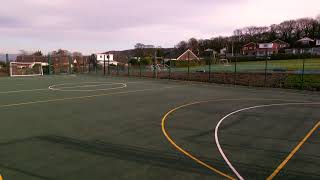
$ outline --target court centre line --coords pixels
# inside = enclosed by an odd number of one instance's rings
[[[299,143],[291,152],[285,159],[275,170],[267,179],[268,180],[272,180],[283,168],[294,155],[302,146],[310,137],[319,127],[320,129],[320,120],[308,133]]]
[[[171,87],[155,88],[148,89],[136,90],[129,91],[117,92],[109,93],[93,95],[84,96],[80,96],[67,98],[51,99],[47,100],[34,101],[18,103],[2,105],[0,105],[0,108],[10,107],[27,105],[34,104],[46,103],[53,102],[63,101],[70,100],[84,99],[88,99],[98,97],[114,95],[128,94],[132,93],[150,91],[159,90],[170,89],[180,87],[182,86],[169,86]]]
[[[220,144],[218,134],[219,128],[223,121],[229,117],[235,114],[240,112],[249,110],[254,109],[266,107],[279,106],[299,105],[320,105],[320,102],[312,102],[308,103],[304,102],[299,102],[301,103],[289,103],[275,104],[261,105],[244,108],[234,111],[223,117],[218,123],[215,128],[214,133],[215,141],[218,149],[223,158],[230,168],[234,173],[240,180],[244,180],[244,179],[234,167],[227,157],[226,156]]]

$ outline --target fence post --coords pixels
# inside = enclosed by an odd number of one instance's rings
[[[156,69],[157,71],[156,66],[156,61],[157,53],[155,50],[154,54],[153,65],[153,78],[157,78],[156,75]]]
[[[110,56],[109,55],[107,56],[108,60],[108,74],[110,77]]]
[[[141,60],[139,59],[138,59],[139,63],[139,73],[140,79],[142,76],[141,64]]]
[[[117,67],[116,71],[117,69],[117,76],[119,76],[119,65],[117,63],[116,69]]]
[[[105,54],[104,57],[104,68],[103,66],[104,75],[106,75],[106,63]]]
[[[301,77],[301,89],[303,89],[304,85],[304,80],[305,66],[305,60],[306,60],[304,56],[303,59],[303,67]]]
[[[267,84],[267,75],[268,61],[268,52],[266,48],[266,53],[265,66],[265,76],[264,85],[266,88]]]
[[[237,81],[237,56],[235,56],[235,60],[234,73],[234,85],[236,85]]]
[[[68,68],[69,74],[72,74],[71,65],[72,57],[70,55],[68,58]]]
[[[130,76],[130,63],[128,63],[128,76]]]
[[[51,57],[49,53],[48,55],[48,72],[49,70],[48,75],[52,74],[51,73]]]
[[[10,55],[6,54],[6,65],[7,71],[10,77],[10,69],[9,56]]]
[[[187,61],[188,59],[188,80],[190,80],[190,52],[188,52]]]
[[[209,77],[208,80],[210,84],[211,81],[211,66],[213,57],[213,53],[212,52],[212,56],[209,60]]]

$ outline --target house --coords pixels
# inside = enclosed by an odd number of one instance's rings
[[[243,46],[242,50],[242,54],[244,55],[251,56],[266,56],[266,54],[269,55],[276,54],[280,53],[280,50],[283,50],[289,47],[289,44],[281,40],[277,39],[278,40],[275,40],[270,43],[258,43],[251,42]]]
[[[114,55],[109,53],[98,53],[97,55],[96,53],[97,61],[102,61],[106,60],[107,62],[108,58],[111,62],[112,61],[114,60]]]
[[[284,47],[288,47],[289,46],[283,43],[276,42],[274,43],[259,43],[258,46],[257,52],[257,56],[264,56],[268,55],[269,56],[274,54],[278,54],[280,50],[284,48]]]
[[[196,55],[189,49],[186,51],[181,55],[177,58],[173,60],[182,61],[190,61],[195,60],[199,61],[200,59],[200,58],[196,56],[198,55]]]
[[[119,62],[118,62],[114,60],[114,55],[110,53],[100,53],[96,54],[97,59],[98,63],[98,64],[103,66],[104,64],[105,62],[107,66],[107,64],[108,64],[117,66]]]
[[[306,37],[303,38],[297,41],[297,43],[300,43],[305,46],[310,46],[310,43],[314,42],[314,40],[310,38]]]
[[[279,39],[273,41],[272,42],[275,46],[277,49],[285,49],[290,47],[290,44],[283,41]]]
[[[242,54],[244,55],[251,56],[255,56],[257,52],[256,53],[257,45],[257,44],[253,42],[251,42],[243,46],[242,50]]]

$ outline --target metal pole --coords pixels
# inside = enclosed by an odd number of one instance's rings
[[[301,84],[301,89],[303,89],[304,84],[304,80],[305,66],[305,57],[303,57],[303,67],[302,71]]]
[[[190,52],[188,52],[187,61],[188,59],[188,80],[190,80]]]
[[[266,87],[267,83],[267,75],[268,61],[268,57],[267,50],[266,48],[266,53],[265,66],[265,78],[264,83],[266,84],[264,84]]]
[[[212,56],[209,60],[209,78],[208,79],[210,83],[211,81],[211,66],[212,60],[214,56],[214,52],[212,52]]]
[[[130,76],[130,58],[129,56],[128,63],[128,76]]]
[[[71,65],[72,57],[70,56],[69,55],[68,62],[69,74],[72,74],[71,69]]]
[[[104,56],[104,75],[106,75],[106,64],[105,53]]]
[[[154,78],[158,78],[156,76],[156,61],[155,63],[156,59],[157,53],[155,50],[154,54],[153,65],[154,66],[153,69],[153,74]]]
[[[169,54],[169,81],[171,78],[171,51]]]
[[[237,81],[237,56],[235,56],[235,65],[234,69],[235,67],[234,72],[234,85],[236,85]]]
[[[9,56],[10,55],[6,54],[6,66],[8,71],[9,77],[10,75],[10,69]]]
[[[119,76],[119,67],[118,63],[116,67],[117,69],[117,76]]]
[[[48,55],[48,71],[49,71],[48,73],[50,76],[51,72],[51,57],[49,53]]]
[[[110,75],[110,55],[107,56],[108,60],[108,75]]]

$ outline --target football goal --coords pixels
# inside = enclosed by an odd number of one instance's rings
[[[33,76],[41,76],[43,75],[43,71],[42,64],[41,62],[10,62],[10,76],[12,77],[16,77]]]

